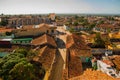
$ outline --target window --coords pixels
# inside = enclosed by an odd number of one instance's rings
[[[54,30],[50,31],[53,33],[54,33]]]
[[[49,33],[49,30],[47,30],[47,33]]]

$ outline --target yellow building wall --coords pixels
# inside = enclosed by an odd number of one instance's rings
[[[43,80],[48,80],[50,75],[50,72],[48,71],[46,71],[45,76]]]
[[[120,38],[120,32],[118,33],[109,33],[109,37],[112,38]]]

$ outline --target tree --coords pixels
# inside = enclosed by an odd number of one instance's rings
[[[0,60],[0,77],[4,79],[2,80],[38,80],[43,79],[45,72],[44,67],[43,69],[41,63],[37,63],[37,64],[34,62],[29,61],[26,57],[26,55],[30,52],[24,49],[18,49],[14,52],[16,53],[12,53],[6,56],[1,59]]]
[[[2,20],[0,23],[1,26],[6,26],[8,24],[8,20]]]
[[[92,30],[95,26],[96,24],[94,22],[93,24],[89,24],[88,26],[88,30],[91,31],[92,31]]]
[[[93,45],[92,46],[92,47],[97,48],[105,48],[105,43],[103,39],[101,38],[100,33],[96,33],[96,36],[94,40],[95,41]]]
[[[102,19],[101,22],[100,20],[98,24],[103,24],[104,22]]]
[[[35,70],[33,64],[29,63],[27,60],[23,60],[21,61],[14,66],[9,72],[10,76],[9,74],[9,80],[15,80],[13,79],[20,80],[38,80],[40,79],[36,77],[34,73],[35,73]],[[14,76],[13,77],[13,75],[14,75]]]
[[[19,48],[15,50],[15,53],[20,53],[24,55],[25,56],[27,56],[28,52],[26,49],[22,48],[19,49]]]
[[[73,25],[74,26],[78,26],[78,22],[76,20]]]
[[[80,17],[77,15],[75,15],[74,18],[77,19]]]
[[[74,28],[70,28],[69,31],[71,32],[75,32]]]
[[[83,22],[80,23],[84,26],[90,25],[89,24],[87,19],[83,19]]]
[[[26,56],[29,61],[31,61],[33,58],[34,57],[39,53],[36,51],[30,50],[27,55],[28,56]]]
[[[9,32],[4,33],[8,36],[9,36],[13,33]]]

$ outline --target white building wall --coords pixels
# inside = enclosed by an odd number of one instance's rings
[[[120,78],[120,76],[118,74],[116,74],[115,70],[110,65],[108,65],[105,63],[99,60],[97,60],[97,67],[98,67],[98,70],[102,71],[103,72],[109,75],[109,76],[111,76],[111,74],[115,74],[116,77],[118,78]],[[110,67],[108,68],[108,67]],[[110,68],[110,69],[109,69]],[[111,73],[110,72],[111,72]]]

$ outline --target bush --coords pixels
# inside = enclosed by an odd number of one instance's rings
[[[8,23],[8,21],[6,20],[4,20],[0,22],[1,27],[2,26],[6,26]]]

